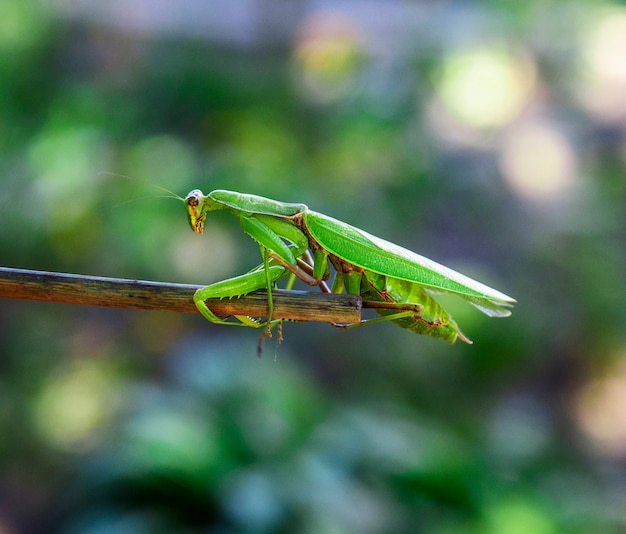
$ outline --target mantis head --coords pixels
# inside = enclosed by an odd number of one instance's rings
[[[199,233],[203,233],[204,224],[206,213],[204,206],[205,195],[199,190],[195,189],[190,192],[184,200],[185,206],[187,211],[189,224],[194,232]]]

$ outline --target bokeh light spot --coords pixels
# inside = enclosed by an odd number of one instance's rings
[[[22,0],[18,2],[14,1],[6,1],[0,2],[0,51],[9,53],[9,55],[15,57],[17,51],[21,48],[26,48],[37,41],[40,37],[45,26],[45,19],[41,10],[36,7],[32,1],[26,0]]]
[[[41,433],[49,441],[51,445],[61,449],[72,450],[83,448],[89,445],[95,433],[111,413],[115,404],[110,401],[114,396],[114,383],[109,369],[99,360],[81,360],[53,375],[43,390],[36,405],[35,419]]]
[[[34,184],[35,192],[38,198],[38,210],[32,214],[40,219],[52,233],[61,232],[76,225],[82,220],[88,219],[93,211],[97,193],[96,187],[98,180],[97,174],[107,159],[109,152],[109,147],[100,130],[88,127],[74,127],[53,129],[40,135],[30,146],[29,159],[32,169],[37,175]]]
[[[177,240],[170,240],[167,255],[176,273],[188,281],[195,281],[200,284],[210,283],[233,274],[239,259],[239,247],[243,246],[242,241],[238,241],[235,235],[210,221],[208,230],[204,235],[200,236],[189,231],[177,236]]]
[[[601,10],[597,17],[592,17],[590,27],[582,44],[583,54],[583,65],[580,98],[583,105],[595,118],[604,122],[622,122],[626,120],[626,8],[622,7]]]
[[[533,92],[535,83],[535,69],[530,60],[509,53],[494,47],[465,51],[457,51],[450,54],[444,61],[438,80],[438,94],[447,113],[464,125],[475,128],[499,128],[509,123],[520,114]]]
[[[353,77],[361,55],[359,34],[352,20],[344,15],[330,12],[322,12],[305,19],[299,30],[294,50],[294,58],[297,69],[297,81],[305,97],[317,102],[327,102],[335,100],[345,94],[352,85]]]
[[[531,501],[518,498],[508,498],[490,507],[487,513],[487,528],[484,532],[491,534],[552,534],[557,532],[554,524],[551,519],[541,507]]]
[[[514,192],[528,200],[535,202],[554,201],[564,196],[572,187],[577,165],[576,157],[570,144],[563,134],[547,122],[532,121],[518,126],[512,129],[504,142],[500,157],[500,167],[505,181]]]
[[[609,369],[605,376],[591,381],[581,388],[577,396],[575,404],[576,417],[579,425],[583,431],[600,451],[610,456],[622,457],[626,456],[626,409],[626,364],[626,348],[624,353],[613,367]]]
[[[197,474],[203,471],[210,465],[215,454],[215,437],[212,431],[212,422],[208,416],[202,420],[194,414],[192,406],[186,406],[187,411],[159,406],[155,409],[143,412],[129,422],[126,430],[125,443],[128,447],[126,452],[138,462],[143,462],[151,469],[177,470]]]

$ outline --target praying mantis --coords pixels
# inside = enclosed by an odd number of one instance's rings
[[[348,327],[387,320],[414,332],[442,339],[452,344],[458,339],[471,343],[452,318],[432,296],[438,292],[457,295],[491,317],[505,317],[511,314],[510,308],[516,303],[515,299],[438,263],[341,221],[311,210],[305,204],[281,202],[264,197],[225,190],[215,190],[206,195],[196,188],[184,200],[189,223],[194,232],[202,234],[207,213],[212,211],[227,210],[237,217],[243,229],[260,247],[262,263],[248,273],[198,289],[194,296],[194,302],[203,316],[213,323],[255,327],[265,326],[267,334],[281,319],[272,319],[272,289],[279,278],[290,277],[289,287],[295,276],[311,286],[318,285],[322,290],[337,293],[345,291],[376,303],[379,317],[351,325],[334,325]],[[264,323],[249,317],[220,318],[207,307],[205,300],[211,298],[237,297],[262,288],[268,289],[268,317]],[[336,273],[330,290],[324,282],[330,277],[330,264]]]

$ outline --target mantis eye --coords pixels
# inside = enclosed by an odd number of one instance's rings
[[[192,190],[187,196],[185,199],[185,202],[188,206],[195,207],[199,205],[201,200],[204,196],[202,192],[201,191],[196,189],[197,190]]]

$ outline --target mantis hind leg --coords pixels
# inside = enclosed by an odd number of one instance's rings
[[[452,344],[457,338],[468,344],[472,344],[472,341],[462,333],[456,324],[451,318],[446,321],[434,319],[430,320],[416,312],[416,310],[407,310],[394,313],[390,313],[356,323],[350,324],[346,324],[330,323],[333,327],[346,329],[386,321],[391,321],[403,327],[418,333],[425,333],[434,337],[440,337]],[[393,306],[393,303],[376,303],[384,306],[377,306],[377,310],[388,309],[400,309],[400,306]],[[407,304],[408,307],[415,306],[424,308],[420,305]]]
[[[332,322],[328,324],[335,327],[345,329],[386,321],[395,321],[399,319],[414,317],[423,309],[423,305],[410,303],[392,303],[373,301],[363,301],[364,307],[378,309],[393,310],[397,310],[396,313],[390,313],[369,319],[363,320],[357,323],[343,324]],[[440,326],[442,323],[427,323],[431,326]]]

